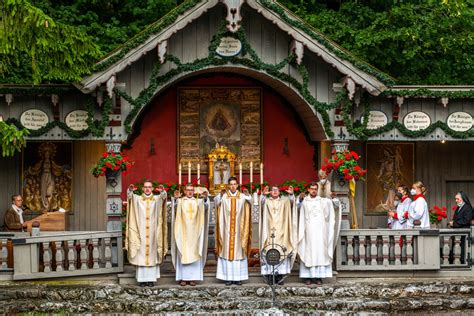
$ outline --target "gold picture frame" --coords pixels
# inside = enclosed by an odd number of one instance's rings
[[[235,154],[239,163],[242,163],[243,171],[248,171],[251,160],[258,171],[259,164],[263,161],[263,109],[262,102],[263,96],[261,87],[179,87],[178,91],[177,132],[178,137],[177,156],[177,167],[180,163],[185,167],[190,161],[194,167],[198,162],[201,167],[201,174],[209,174],[208,155],[218,144],[227,147],[229,151]],[[197,169],[193,168],[192,173],[196,173]]]
[[[23,197],[23,203],[27,211],[34,213],[56,210],[60,208],[72,213],[73,199],[72,195],[73,189],[73,146],[71,141],[28,141],[26,146],[22,153],[21,176],[21,193]]]
[[[414,181],[414,170],[415,160],[414,143],[392,142],[368,142],[366,145],[366,166],[367,172],[365,184],[366,186],[366,200],[365,215],[380,215],[384,214],[388,211],[388,207],[393,203],[393,198],[398,185],[403,184],[411,186]]]

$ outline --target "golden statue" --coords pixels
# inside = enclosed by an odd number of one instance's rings
[[[48,142],[44,142],[38,148],[39,161],[26,170],[24,176],[24,181],[25,185],[23,189],[23,194],[28,207],[32,211],[48,211],[55,210],[62,208],[69,211],[71,207],[70,194],[71,196],[71,172],[67,166],[62,166],[55,162],[56,148],[55,144]]]
[[[226,146],[221,146],[217,143],[215,148],[208,154],[209,164],[209,189],[212,194],[218,193],[223,189],[227,189],[227,182],[230,177],[234,176],[234,168],[236,157],[236,155],[229,150]]]

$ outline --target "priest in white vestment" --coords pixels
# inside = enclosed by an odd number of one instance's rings
[[[332,277],[332,266],[334,251],[334,244],[336,241],[335,230],[336,218],[332,200],[328,198],[322,198],[317,195],[318,189],[318,184],[314,182],[309,185],[309,196],[300,195],[299,199],[298,242],[298,253],[300,260],[300,278],[306,279],[305,283],[310,286],[311,282],[318,284],[322,284],[322,278],[328,278]]]
[[[181,198],[178,190],[175,191],[174,196],[171,227],[172,227],[171,242],[171,251],[173,264],[176,270],[176,279],[182,287],[188,284],[192,286],[196,286],[196,281],[203,281],[203,271],[207,256],[208,226],[209,221],[208,212],[209,206],[207,189],[203,194],[203,199],[194,197],[194,186],[188,183],[185,187],[185,196]]]
[[[270,192],[268,185],[264,189],[260,199],[259,239],[260,245],[260,252],[262,255],[261,273],[267,277],[275,275],[275,283],[279,284],[283,284],[283,277],[291,272],[296,257],[297,249],[297,210],[294,203],[293,187],[290,186],[287,191],[290,197],[282,197],[278,186],[273,185]],[[273,266],[266,262],[265,252],[272,248],[276,249],[280,252],[281,264]]]
[[[136,279],[140,286],[152,286],[160,276],[160,266],[168,249],[167,238],[166,201],[167,194],[162,185],[157,187],[158,195],[153,195],[153,182],[146,180],[143,185],[143,193],[139,195],[133,193],[134,187],[131,183],[127,193],[127,210],[125,248],[128,254],[128,259],[131,264],[137,266],[136,275]]]
[[[241,285],[243,280],[248,280],[248,261],[247,259],[251,249],[251,197],[245,188],[242,193],[237,190],[238,185],[235,177],[228,178],[228,190],[221,193],[215,197],[216,215],[216,254],[218,258],[216,278],[226,281],[226,285],[236,284]]]

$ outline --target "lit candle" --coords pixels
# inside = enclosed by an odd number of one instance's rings
[[[260,183],[263,188],[263,163],[260,163]]]
[[[197,184],[200,185],[200,165],[198,162],[197,167]]]
[[[254,182],[253,181],[253,163],[251,160],[250,165],[250,183]]]
[[[191,183],[191,163],[192,162],[188,161],[188,183]]]
[[[182,180],[182,167],[181,163],[179,163],[178,172],[178,179],[179,177],[178,182],[180,187],[181,186]]]
[[[239,183],[241,186],[242,182],[242,163],[239,163]]]

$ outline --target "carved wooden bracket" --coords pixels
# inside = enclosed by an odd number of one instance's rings
[[[399,108],[403,105],[404,101],[404,97],[402,96],[397,96],[396,99],[396,103]]]
[[[163,64],[165,61],[165,55],[167,51],[167,40],[160,42],[157,47],[158,51],[158,56],[161,64]]]
[[[447,97],[443,97],[440,99],[440,103],[442,104],[444,108],[446,108],[449,102],[449,98]]]
[[[96,101],[99,107],[101,107],[103,103],[103,92],[99,90],[97,90],[96,95]]]
[[[114,93],[113,90],[115,87],[116,80],[116,76],[114,75],[112,75],[108,80],[106,83],[106,90],[110,98],[112,98]]]
[[[59,101],[59,96],[56,94],[52,94],[51,97],[51,101],[54,107],[56,107],[58,105]]]
[[[240,13],[241,5],[246,1],[244,0],[219,0],[226,5],[227,9],[227,14],[226,19],[228,23],[227,25],[227,29],[231,32],[233,33],[237,32],[240,27],[240,22],[242,19],[242,17]]]
[[[356,91],[356,85],[354,81],[351,77],[347,76],[344,80],[343,82],[348,92],[348,96],[350,100],[352,100]]]
[[[13,94],[5,94],[5,100],[8,106],[10,106],[10,105],[13,101],[14,99]]]
[[[297,57],[296,62],[299,66],[301,63],[303,58],[304,52],[304,47],[303,43],[294,39],[293,39],[290,46],[290,51],[294,53],[295,53],[296,57]]]

